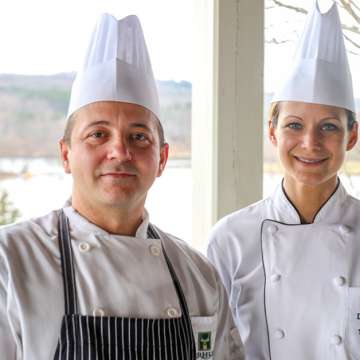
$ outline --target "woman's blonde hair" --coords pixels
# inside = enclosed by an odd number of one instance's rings
[[[268,119],[272,124],[275,128],[277,126],[280,109],[281,102],[274,102],[270,104],[269,113]],[[347,119],[347,126],[348,130],[351,130],[356,121],[356,114],[348,109],[344,109],[346,113]]]

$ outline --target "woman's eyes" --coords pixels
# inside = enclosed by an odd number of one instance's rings
[[[297,122],[292,122],[290,123],[285,126],[291,129],[298,130],[303,128],[302,124],[301,124]]]
[[[320,130],[327,131],[335,131],[339,129],[340,128],[336,125],[332,123],[325,123],[320,125]],[[303,129],[303,125],[300,123],[296,122],[292,122],[288,124],[287,123],[286,127],[295,130],[299,130]]]
[[[322,130],[329,131],[333,131],[338,130],[338,126],[334,125],[336,124],[330,123],[326,123],[322,125],[321,128]]]

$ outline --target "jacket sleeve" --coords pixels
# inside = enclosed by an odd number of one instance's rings
[[[8,300],[8,288],[9,278],[7,270],[4,263],[3,259],[0,253],[0,351],[2,359],[11,360],[20,359],[20,356],[17,352],[17,340],[15,336],[12,328],[9,321]]]
[[[245,359],[243,345],[237,328],[234,322],[229,305],[226,291],[218,275],[216,273],[219,297],[218,310],[218,317],[216,337],[214,349],[214,360],[241,360]]]
[[[228,268],[229,266],[229,261],[227,262],[223,259],[227,258],[222,255],[222,249],[218,247],[215,241],[211,241],[215,238],[210,238],[209,244],[207,250],[207,257],[216,269],[227,292],[229,297],[231,292],[232,281],[230,272]]]

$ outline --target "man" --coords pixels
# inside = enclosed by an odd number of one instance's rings
[[[61,158],[65,171],[73,176],[72,201],[62,209],[41,217],[3,228],[0,233],[0,349],[2,359],[157,359],[242,359],[242,344],[228,308],[226,294],[214,269],[205,259],[181,241],[150,224],[144,205],[147,193],[155,179],[162,174],[168,157],[168,146],[164,141],[155,82],[140,24],[134,15],[118,21],[110,15],[103,15],[94,32],[82,71],[78,73],[73,86],[66,130],[60,144]]]

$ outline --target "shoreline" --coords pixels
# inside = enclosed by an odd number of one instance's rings
[[[10,178],[21,177],[25,178],[29,176],[40,174],[57,174],[62,173],[62,167],[59,159],[54,157],[48,157],[44,158],[36,157],[0,157],[0,181],[9,179]],[[347,160],[338,173],[348,176],[360,176],[360,161],[355,161]],[[186,156],[173,157],[175,156],[169,158],[167,165],[170,168],[191,168],[192,164],[191,157]],[[264,174],[274,174],[272,175],[282,174],[282,168],[278,161],[266,161],[263,166],[263,170]]]

